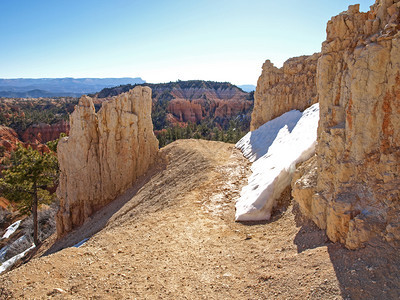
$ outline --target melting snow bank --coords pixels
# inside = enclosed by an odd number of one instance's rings
[[[249,178],[247,186],[243,187],[241,195],[236,204],[236,221],[250,221],[269,220],[270,218],[272,209],[275,204],[275,200],[279,198],[284,189],[290,184],[293,172],[297,163],[302,162],[310,158],[315,152],[315,147],[317,136],[317,130],[319,118],[319,104],[317,103],[306,110],[302,113],[298,111],[291,111],[275,119],[268,122],[253,132],[250,132],[237,143],[236,147],[240,149],[248,159],[255,161],[251,168],[253,173]],[[290,133],[290,127],[294,128]]]
[[[3,263],[4,264],[0,265],[0,274],[2,273],[14,265],[17,261],[25,256],[27,252],[28,252],[34,248],[36,248],[35,247],[34,243],[30,248],[27,249],[23,252],[17,255],[16,255]]]
[[[236,147],[241,150],[244,156],[252,162],[258,159],[267,153],[269,148],[276,138],[280,130],[286,125],[287,125],[289,131],[292,131],[301,117],[302,117],[302,113],[297,110],[292,110],[266,123],[261,126],[256,130],[248,133],[242,139],[237,142]]]
[[[0,240],[3,239],[5,239],[11,236],[18,228],[20,226],[21,220],[15,222],[7,228],[6,231]]]
[[[7,245],[0,249],[0,263],[1,263],[6,260],[6,257],[9,251],[12,253],[16,249],[25,249],[30,247],[31,245],[26,236],[24,235],[12,243],[8,245]]]

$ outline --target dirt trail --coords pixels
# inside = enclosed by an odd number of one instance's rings
[[[167,159],[165,165],[160,163],[157,172],[152,172],[118,200],[117,204],[100,213],[84,226],[95,232],[106,226],[80,248],[68,248],[50,255],[38,258],[0,277],[0,298],[25,299],[209,299],[288,299],[395,298],[399,296],[399,255],[396,250],[383,254],[377,255],[376,249],[364,249],[360,251],[349,251],[338,245],[328,242],[324,233],[308,222],[303,221],[290,203],[289,189],[282,198],[282,205],[270,222],[241,224],[234,222],[234,202],[249,173],[249,164],[231,144],[197,140],[180,140],[162,149]],[[83,231],[77,231],[53,247],[51,252],[85,237]]]

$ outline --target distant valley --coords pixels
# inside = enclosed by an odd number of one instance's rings
[[[253,103],[253,92],[248,93],[236,86],[226,82],[218,82],[194,80],[155,84],[146,83],[142,80],[137,83],[127,84],[104,88],[91,95],[97,111],[104,102],[117,95],[128,91],[138,84],[148,86],[152,89],[152,98],[153,102],[152,113],[153,126],[161,147],[175,140],[185,138],[200,138],[230,142],[236,142],[248,131]],[[41,96],[41,91],[35,91],[34,95],[27,95],[31,92],[12,92],[23,94],[23,97],[3,97],[0,101],[0,121],[2,128],[1,140],[7,140],[5,147],[8,152],[14,149],[17,139],[25,143],[46,143],[59,137],[60,133],[69,133],[68,116],[73,110],[78,101],[76,97],[59,97]],[[44,84],[48,82],[48,86],[55,86],[65,84],[64,88],[70,87],[69,92],[77,90],[79,86],[89,86],[96,87],[100,80],[104,84],[110,84],[114,82],[124,82],[126,79],[88,79],[32,80],[28,79],[14,80],[0,80],[0,84],[4,86],[13,84],[16,89],[23,89],[23,84]],[[6,138],[12,135],[16,138]]]
[[[0,79],[0,97],[15,98],[28,98],[51,97],[78,97],[84,94],[94,93],[104,88],[128,84],[140,84],[146,82],[139,77],[135,78],[125,77],[127,78],[47,78],[31,79],[27,78],[9,79]]]

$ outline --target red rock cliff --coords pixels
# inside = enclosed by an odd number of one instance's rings
[[[21,139],[26,142],[37,143],[45,143],[59,138],[61,133],[69,134],[69,122],[65,121],[61,121],[52,125],[42,123],[33,125],[27,128],[21,135]]]

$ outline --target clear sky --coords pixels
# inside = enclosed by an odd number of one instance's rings
[[[235,84],[256,84],[263,63],[267,58],[280,67],[287,58],[319,52],[326,35],[326,23],[333,16],[347,9],[350,4],[361,3],[361,11],[367,11],[375,0],[239,0],[60,0],[0,0],[0,78],[98,77],[141,77],[148,82],[165,82],[179,80],[199,79],[231,82]]]

